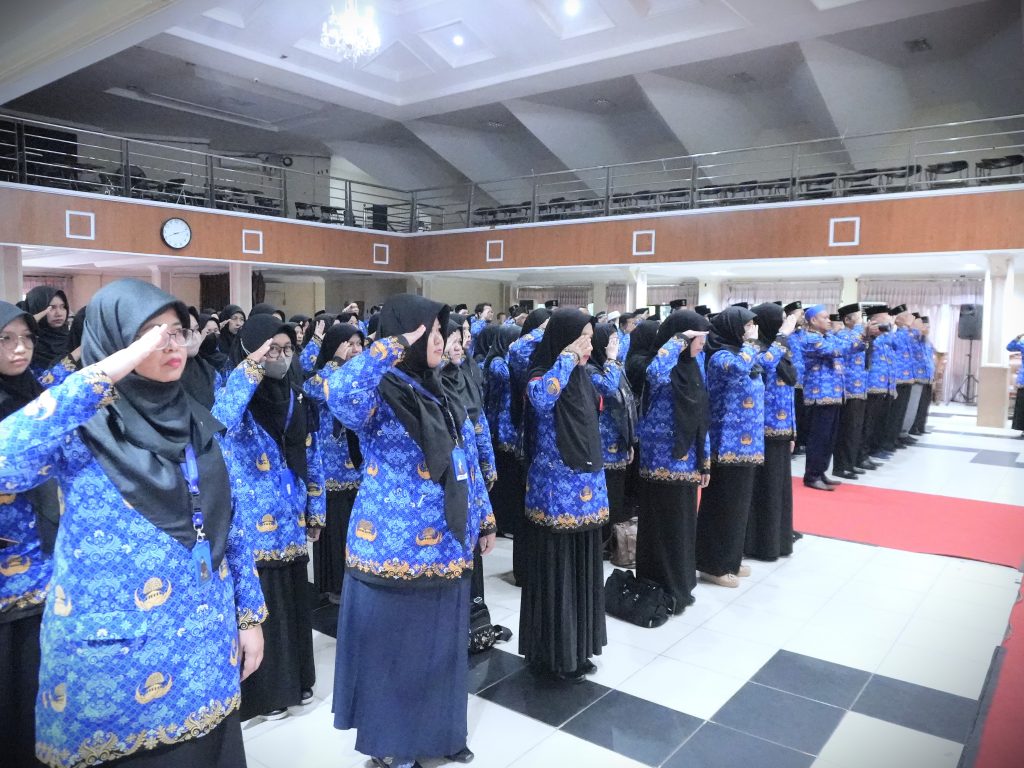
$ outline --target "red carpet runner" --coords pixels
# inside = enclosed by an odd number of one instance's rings
[[[1020,568],[1024,559],[1024,507],[967,500],[941,496],[867,487],[849,483],[830,493],[805,488],[800,479],[794,479],[794,516],[796,529],[803,532],[897,549],[966,558]],[[1024,710],[1024,605],[1019,598],[1010,616],[1011,634],[1004,644],[1005,654],[991,706],[983,727],[981,745],[973,768],[1014,768],[1024,764],[1024,731],[1021,727],[1021,714]]]

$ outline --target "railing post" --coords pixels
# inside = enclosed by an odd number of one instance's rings
[[[531,222],[537,222],[538,208],[537,204],[538,186],[536,180],[534,180],[532,185],[531,208],[529,220]]]
[[[911,171],[914,165],[915,156],[914,143],[914,135],[912,132],[909,137],[908,148],[907,173],[906,182],[906,187],[905,191],[911,191]]]
[[[281,215],[286,218],[288,217],[288,201],[287,178],[287,169],[282,168],[280,178],[280,187]]]
[[[471,227],[474,225],[473,220],[473,212],[474,200],[475,184],[470,183],[467,203],[466,222],[466,227]]]
[[[699,165],[695,157],[691,159],[690,190],[690,208],[692,209],[697,207],[697,192],[698,170]]]
[[[27,153],[25,134],[25,126],[22,122],[17,122],[15,128],[16,159],[18,184],[28,184]]]
[[[127,139],[122,139],[120,143],[121,145],[122,192],[123,196],[130,197],[132,188],[130,156],[129,143]]]
[[[352,185],[350,180],[345,180],[344,191],[345,208],[344,219],[346,225],[351,226],[355,226],[355,217],[353,207]]]
[[[789,200],[795,200],[796,198],[798,167],[798,146],[794,145],[792,149],[789,188],[789,192],[788,196]]]
[[[206,203],[207,207],[214,208],[216,203],[214,169],[214,160],[213,156],[208,154],[206,158]]]
[[[609,217],[611,210],[612,175],[611,166],[606,166],[605,171],[606,175],[605,182],[604,209],[604,215]]]
[[[410,196],[410,219],[408,227],[408,231],[414,234],[417,230],[418,213],[417,208],[417,195],[415,191],[413,191]]]

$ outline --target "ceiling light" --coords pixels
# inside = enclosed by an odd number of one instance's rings
[[[592,100],[592,103],[596,106],[604,108],[611,106],[611,101],[606,98],[600,97]]]
[[[494,129],[502,129],[506,127],[506,125],[504,122],[496,120],[487,120],[485,125],[489,128]]]
[[[905,41],[904,42],[905,48],[911,53],[920,53],[932,50],[932,46],[926,37]]]
[[[459,47],[463,46],[465,41],[464,37],[460,34],[453,35],[452,41],[454,45]]]
[[[327,21],[322,24],[321,46],[337,53],[341,58],[353,61],[376,52],[381,46],[380,31],[375,21],[372,6],[360,11],[357,0],[346,0],[343,12],[336,12],[332,6],[331,13]]]
[[[746,71],[740,71],[742,72],[733,73],[728,75],[729,79],[736,83],[745,84],[752,84],[757,81],[755,77]]]
[[[563,7],[564,13],[568,16],[573,17],[579,14],[582,9],[582,4],[581,0],[565,0]]]

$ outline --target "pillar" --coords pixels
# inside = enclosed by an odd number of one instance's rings
[[[1004,337],[1013,319],[1006,316],[1013,308],[1014,280],[1012,257],[1005,254],[989,254],[984,287],[982,337],[982,364],[979,374],[977,421],[978,426],[1005,427],[1008,410],[1009,386],[1009,369]]]
[[[840,296],[839,307],[859,302],[858,289],[858,283],[857,276],[853,275],[844,275],[842,279],[841,298]]]
[[[228,265],[229,271],[229,295],[230,303],[240,306],[248,314],[252,307],[252,265],[247,263],[232,262]]]
[[[0,283],[0,298],[13,304],[23,299],[24,293],[22,259],[21,247],[15,246],[0,246]]]
[[[708,306],[714,313],[722,310],[721,281],[712,280],[702,280],[699,282],[698,299],[698,304]]]
[[[593,305],[592,309],[594,314],[602,311],[607,312],[607,281],[592,282],[592,289]]]
[[[633,310],[648,306],[647,285],[647,277],[646,273],[635,269],[630,269],[627,278],[627,310]]]
[[[161,267],[154,265],[149,266],[150,276],[150,282],[156,287],[168,293],[174,294],[171,283],[171,273],[169,269],[161,269]]]

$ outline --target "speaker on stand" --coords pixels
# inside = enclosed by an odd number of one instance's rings
[[[982,305],[970,304],[961,305],[957,331],[959,339],[969,340],[966,374],[952,398],[953,401],[969,404],[975,404],[977,397],[978,379],[973,373],[973,348],[975,341],[981,339],[983,309]]]

